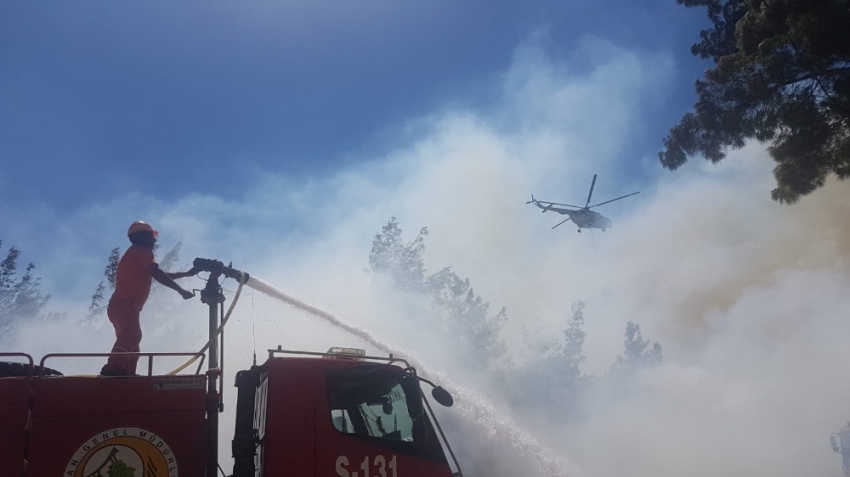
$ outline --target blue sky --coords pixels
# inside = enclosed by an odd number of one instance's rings
[[[646,188],[662,171],[654,157],[667,130],[693,102],[692,81],[706,65],[688,52],[704,22],[703,12],[678,6],[674,1],[607,0],[596,2],[527,1],[409,2],[392,0],[319,2],[262,0],[249,3],[222,2],[66,3],[4,2],[0,7],[0,231],[5,246],[17,245],[35,264],[53,295],[84,296],[99,275],[103,254],[124,243],[125,224],[144,217],[162,229],[161,218],[177,207],[192,217],[163,232],[163,245],[185,237],[201,242],[185,224],[202,222],[199,213],[216,222],[196,229],[303,240],[328,232],[340,218],[353,216],[351,211],[394,202],[402,191],[375,193],[389,181],[410,181],[417,173],[394,160],[439,134],[441,119],[455,115],[477,118],[502,139],[548,134],[564,144],[538,150],[515,143],[518,160],[548,179],[506,184],[503,193],[519,204],[532,192],[557,195],[549,200],[580,200],[593,173],[604,174],[597,185],[597,198],[612,197],[624,187]],[[348,178],[370,173],[372,184],[355,195],[372,203],[343,202]],[[585,85],[574,99],[546,99],[546,94],[570,90],[570,85]],[[538,161],[561,163],[557,173],[546,174]],[[411,212],[411,226],[430,225],[419,212]],[[366,238],[380,227],[380,220],[361,225]],[[580,176],[564,175],[576,163],[585,164]],[[382,215],[404,214],[401,208],[382,207]],[[549,113],[545,103],[562,105]],[[220,210],[244,211],[232,217]],[[184,204],[205,204],[196,211]],[[537,94],[543,103],[529,106]],[[498,167],[496,160],[479,168]]]
[[[357,162],[372,160],[399,143],[393,129],[409,120],[453,104],[486,111],[495,100],[495,84],[511,63],[515,49],[537,31],[546,31],[545,50],[556,59],[569,57],[583,38],[592,36],[632,50],[667,54],[676,60],[675,76],[659,99],[663,103],[644,112],[643,130],[629,136],[622,167],[658,150],[661,138],[693,101],[692,81],[705,66],[688,54],[704,22],[703,12],[678,6],[673,0],[608,0],[596,2],[530,1],[426,1],[367,1],[141,2],[4,2],[0,8],[0,154],[0,202],[6,207],[37,202],[64,214],[96,201],[112,199],[130,190],[171,201],[194,191],[238,199],[260,174],[277,173],[303,178],[326,174]]]

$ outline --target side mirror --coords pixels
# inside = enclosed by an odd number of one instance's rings
[[[451,407],[454,401],[452,396],[450,393],[440,386],[433,387],[432,394],[433,398],[440,404],[445,407]]]

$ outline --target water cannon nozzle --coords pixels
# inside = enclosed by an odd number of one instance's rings
[[[228,278],[239,280],[242,278],[243,283],[248,281],[249,274],[225,265],[222,261],[214,259],[196,258],[193,262],[193,269],[198,272],[208,272],[217,275],[223,275]]]
[[[199,272],[207,272],[221,274],[224,268],[224,264],[220,260],[200,258],[196,258],[193,262],[193,269]]]

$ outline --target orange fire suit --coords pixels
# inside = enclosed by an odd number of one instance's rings
[[[149,295],[152,282],[150,265],[156,263],[152,248],[135,244],[130,246],[120,260],[116,272],[116,286],[107,308],[107,315],[115,330],[116,340],[111,352],[139,352],[142,335],[139,321],[140,313]],[[130,375],[135,375],[138,357],[125,357],[111,356],[102,371]]]

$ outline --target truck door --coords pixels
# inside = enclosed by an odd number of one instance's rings
[[[302,365],[301,361],[276,360],[270,363],[269,369],[260,388],[259,398],[265,400],[265,405],[259,402],[255,412],[265,415],[265,422],[258,428],[260,441],[258,452],[260,477],[316,477],[315,460],[315,437],[312,419],[314,413],[313,390],[313,369]]]

